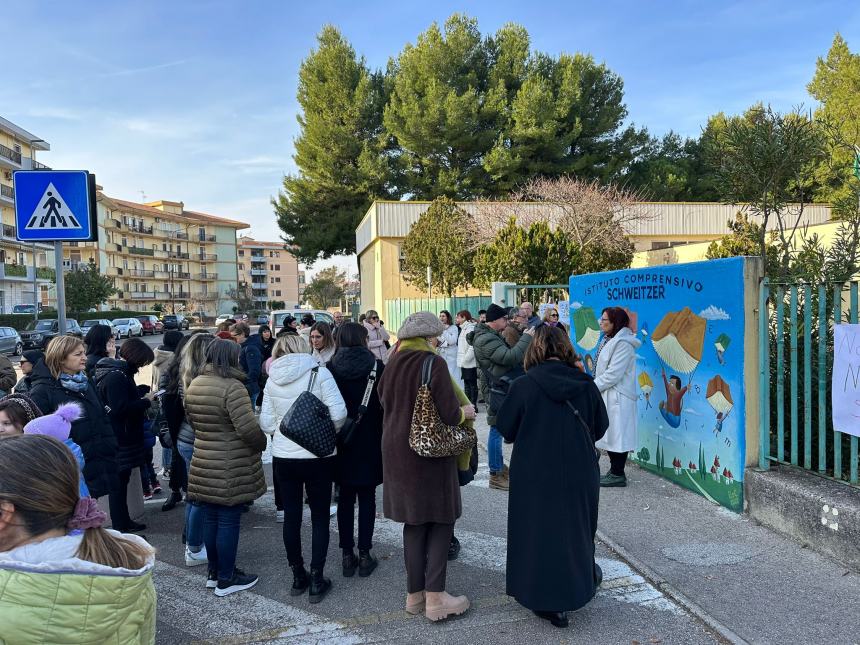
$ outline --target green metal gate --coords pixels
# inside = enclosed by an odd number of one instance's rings
[[[767,469],[771,461],[792,465],[826,477],[858,486],[858,438],[834,430],[832,425],[831,382],[833,359],[833,326],[837,323],[858,323],[858,282],[813,284],[803,283],[774,283],[764,279],[759,292],[760,334],[759,374],[760,378],[760,468]]]

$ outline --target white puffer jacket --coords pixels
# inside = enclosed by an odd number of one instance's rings
[[[318,366],[317,361],[309,354],[288,354],[274,360],[269,369],[269,377],[266,383],[261,414],[258,422],[265,433],[273,436],[272,449],[272,457],[295,459],[316,459],[315,455],[285,437],[279,430],[281,420],[301,393],[307,389],[313,368]],[[325,367],[319,367],[318,375],[312,392],[326,405],[336,428],[341,428],[347,416],[346,406],[332,375]]]
[[[466,336],[476,328],[476,322],[471,320],[463,323],[460,329],[460,333],[458,341],[457,367],[469,369],[477,367],[477,363],[472,345],[468,343]]]

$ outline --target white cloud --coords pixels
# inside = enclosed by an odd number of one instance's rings
[[[724,310],[713,305],[711,305],[699,313],[699,316],[708,320],[730,320],[730,316]]]

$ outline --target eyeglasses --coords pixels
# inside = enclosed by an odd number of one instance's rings
[[[379,317],[377,316],[372,316],[374,317],[369,317],[369,320],[379,320]]]
[[[549,317],[558,318],[559,316],[559,314],[557,313],[553,313],[549,315],[551,316]]]

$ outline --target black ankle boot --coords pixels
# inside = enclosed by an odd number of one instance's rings
[[[343,556],[342,564],[343,568],[343,577],[353,577],[356,571],[359,566],[359,562],[352,549],[343,549]]]
[[[293,596],[298,596],[303,594],[308,588],[310,584],[309,576],[307,571],[302,564],[290,567],[293,571],[294,581],[290,593]]]
[[[319,603],[332,587],[331,581],[323,576],[323,570],[312,568],[310,574],[309,603]]]
[[[162,506],[162,511],[167,511],[171,510],[176,507],[177,504],[182,501],[183,498],[181,493],[174,490]]]
[[[359,577],[369,577],[378,565],[377,559],[372,556],[369,550],[359,550]]]
[[[566,612],[557,612],[533,610],[533,613],[539,617],[548,621],[554,626],[560,628],[567,628],[569,625],[569,620]]]

